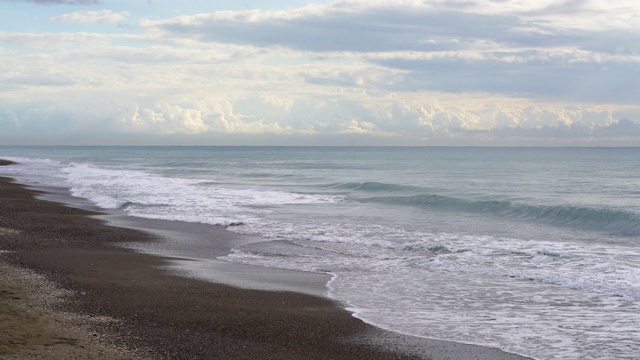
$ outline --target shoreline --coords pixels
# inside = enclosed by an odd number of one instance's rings
[[[379,329],[355,318],[337,302],[327,298],[295,292],[252,290],[177,276],[163,269],[170,263],[169,258],[136,252],[113,244],[158,242],[157,235],[128,228],[110,226],[100,219],[103,214],[34,198],[38,192],[14,183],[9,178],[1,178],[0,183],[0,238],[0,250],[5,251],[0,262],[9,266],[34,272],[53,282],[67,293],[56,310],[96,319],[117,319],[91,325],[92,331],[107,336],[116,347],[134,350],[148,349],[150,358],[315,358],[366,359],[440,358],[517,359],[524,358],[489,348],[406,336]]]
[[[327,297],[326,285],[333,277],[327,274],[296,271],[229,262],[217,258],[228,255],[234,247],[246,244],[266,241],[258,237],[234,233],[221,226],[187,222],[138,218],[120,214],[95,216],[110,226],[120,227],[137,230],[153,235],[155,241],[120,244],[121,246],[142,253],[169,258],[168,263],[164,268],[173,273],[190,278],[247,289],[270,291],[290,291],[322,297]]]

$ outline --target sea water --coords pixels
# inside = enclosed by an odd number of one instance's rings
[[[228,226],[230,231],[260,236],[264,241],[237,247],[222,260],[272,267],[333,274],[327,293],[347,306],[358,318],[379,327],[406,334],[489,346],[540,359],[639,358],[640,346],[640,148],[398,148],[264,147],[0,147],[0,158],[15,160],[22,165],[0,168],[0,175],[14,176],[24,182],[63,187],[105,209],[117,209],[132,216]]]

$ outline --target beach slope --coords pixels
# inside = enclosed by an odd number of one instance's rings
[[[407,337],[383,331],[364,323],[330,299],[291,292],[249,290],[176,276],[159,268],[167,264],[166,258],[131,251],[115,245],[119,243],[154,241],[152,235],[136,230],[110,226],[91,216],[97,213],[35,198],[37,191],[26,189],[7,178],[0,178],[0,292],[3,329],[0,333],[0,358],[41,358],[56,351],[78,358],[146,358],[199,359],[259,358],[264,359],[375,359],[442,358],[514,359],[519,357],[489,348]]]

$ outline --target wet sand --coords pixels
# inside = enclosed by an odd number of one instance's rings
[[[158,243],[158,236],[140,230],[106,225],[104,221],[94,217],[103,214],[34,198],[36,192],[13,183],[8,178],[0,178],[0,312],[2,327],[0,334],[0,358],[48,358],[259,359],[406,359],[412,358],[457,359],[512,359],[521,358],[494,349],[404,336],[378,329],[355,318],[338,303],[329,299],[300,292],[245,289],[178,276],[166,270],[173,259],[136,252],[118,245],[136,243]]]

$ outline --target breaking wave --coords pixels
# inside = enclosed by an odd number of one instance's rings
[[[640,235],[640,214],[628,211],[609,208],[597,208],[563,205],[535,205],[520,203],[504,200],[473,200],[434,194],[419,194],[421,195],[373,197],[360,200],[366,202],[373,202],[394,205],[401,205],[412,206],[449,211],[456,211],[502,216],[517,220],[542,222],[558,226],[565,226],[614,233],[620,235]]]

